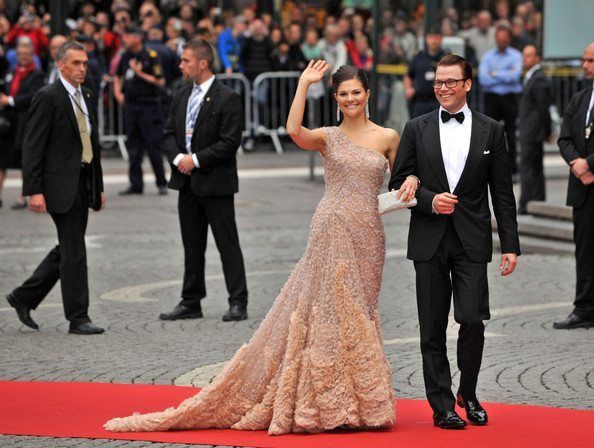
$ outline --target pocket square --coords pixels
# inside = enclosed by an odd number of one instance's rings
[[[485,150],[484,152],[483,150],[483,155],[487,155],[490,154],[490,150]]]

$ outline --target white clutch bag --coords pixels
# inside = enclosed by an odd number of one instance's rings
[[[417,205],[417,201],[415,197],[409,202],[404,202],[398,199],[397,198],[397,191],[392,191],[385,193],[378,195],[378,210],[380,215],[384,215],[393,211],[401,210],[407,208],[412,207]]]

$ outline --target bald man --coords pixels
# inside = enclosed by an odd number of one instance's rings
[[[573,311],[565,320],[553,323],[555,329],[594,328],[594,134],[594,93],[593,89],[594,71],[594,41],[584,49],[582,57],[582,65],[585,76],[589,81],[588,87],[574,94],[564,114],[558,143],[561,154],[570,167],[570,172],[566,205],[573,207],[573,213],[576,268],[576,291]]]
[[[66,36],[60,35],[55,35],[50,41],[50,46],[49,44],[51,58],[48,62],[46,83],[49,84],[53,83],[58,78],[60,73],[57,65],[56,58],[58,50],[62,44],[64,44],[67,40]]]

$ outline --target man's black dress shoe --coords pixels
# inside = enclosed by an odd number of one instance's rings
[[[168,193],[167,187],[165,186],[162,186],[158,187],[158,194],[161,195],[167,195]]]
[[[442,429],[462,429],[466,427],[467,423],[462,419],[458,415],[454,410],[449,410],[442,412],[435,412],[433,416],[434,426],[438,427]]]
[[[594,327],[594,317],[587,318],[589,317],[580,316],[572,312],[565,320],[553,323],[553,328],[558,329],[564,329],[587,328]]]
[[[25,325],[33,329],[38,330],[39,328],[38,324],[31,318],[30,313],[30,308],[23,304],[11,293],[6,296],[8,303],[16,310],[19,320]]]
[[[223,315],[222,320],[225,321],[239,321],[244,320],[248,318],[247,311],[246,307],[238,305],[231,305],[228,311]]]
[[[480,426],[488,424],[488,415],[484,409],[476,399],[471,399],[465,400],[459,393],[457,396],[457,403],[460,407],[465,409],[467,418],[470,423],[474,425]]]
[[[96,325],[91,322],[86,322],[78,324],[71,324],[70,326],[69,333],[85,335],[98,334],[104,333],[104,329]]]
[[[118,192],[120,193],[117,194],[122,195],[141,195],[142,193],[142,191],[140,191],[136,190],[131,187],[129,187],[126,189]]]
[[[191,319],[199,318],[203,318],[203,312],[199,309],[192,309],[183,305],[179,304],[169,313],[161,313],[158,319],[165,320]]]

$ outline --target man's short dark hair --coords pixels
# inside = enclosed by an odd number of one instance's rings
[[[83,51],[86,53],[85,47],[79,42],[75,41],[67,41],[59,47],[56,57],[56,61],[61,61],[65,59],[69,50]]]
[[[188,49],[193,50],[197,58],[206,60],[209,68],[212,68],[214,61],[214,53],[212,48],[209,43],[205,40],[201,38],[195,37],[186,43],[183,47],[184,50]]]
[[[468,61],[464,58],[460,56],[451,54],[445,56],[438,62],[437,67],[442,66],[453,66],[458,65],[461,69],[465,80],[468,79],[472,80],[473,76],[473,71],[472,67]]]
[[[511,28],[506,24],[501,23],[496,26],[495,31],[497,33],[502,31],[508,33],[509,37],[513,36],[512,35]]]
[[[540,58],[542,58],[542,53],[538,46],[534,44],[529,44],[531,43],[527,44],[522,48],[522,50],[528,47],[531,47],[535,49],[536,55],[537,56]]]

